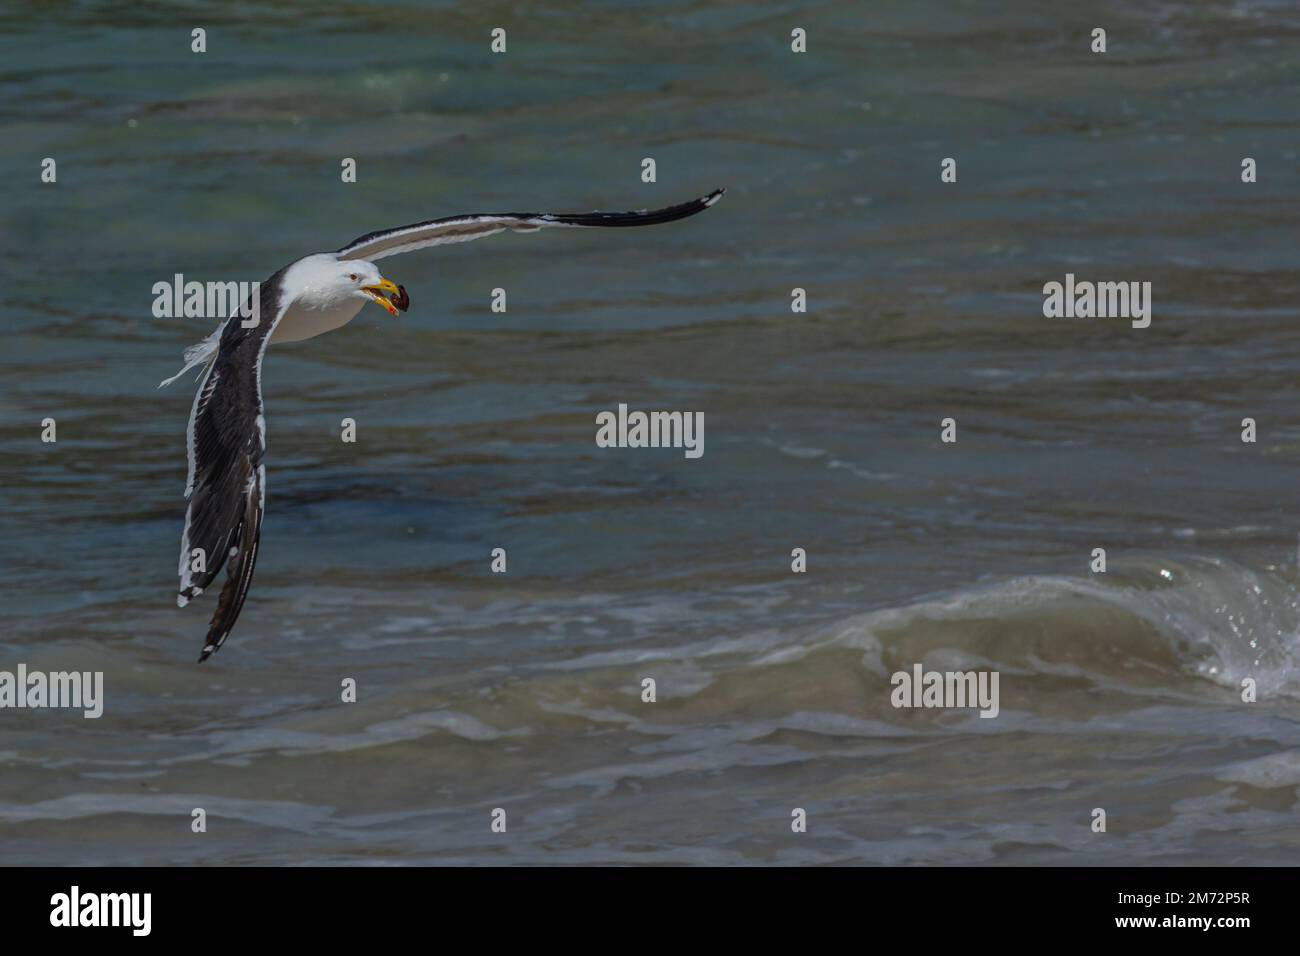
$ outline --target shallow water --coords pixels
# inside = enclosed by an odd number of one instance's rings
[[[0,860],[9,863],[1294,863],[1300,850],[1300,615],[1294,475],[1300,454],[1296,246],[1300,15],[1292,3],[1023,3],[911,2],[790,9],[763,3],[563,4],[530,17],[511,6],[374,3],[237,4],[198,18],[127,4],[10,4],[0,16],[0,323],[0,452],[3,456],[0,668],[104,671],[105,715],[0,709]],[[678,202],[723,184],[728,196],[700,218],[652,230],[507,236],[382,261],[414,303],[400,321],[369,308],[344,330],[267,355],[268,508],[254,589],[233,638],[210,663],[195,665],[213,596],[178,611],[173,602],[191,384],[154,389],[212,323],[152,318],[152,284],[172,278],[260,280],[293,258],[399,222],[483,209],[622,209]],[[595,448],[594,413],[618,405],[704,411],[706,454]],[[889,675],[919,662],[929,669],[997,669],[1001,714],[893,709]],[[1065,276],[1153,283],[1153,323],[1044,319],[1040,289]],[[487,32],[508,27],[507,56],[488,54]],[[788,52],[792,25],[809,30],[809,54]],[[1109,29],[1106,57],[1088,53],[1088,31]],[[43,156],[58,159],[58,185],[38,183]],[[958,184],[937,181],[944,156],[959,158]],[[208,27],[209,53],[189,52],[189,30]],[[341,157],[358,158],[358,183],[339,182]],[[1259,183],[1239,182],[1241,157],[1257,158]],[[641,157],[657,158],[658,183],[639,182]],[[790,313],[792,287],[808,289],[808,314]],[[790,573],[791,548],[808,549],[808,573]],[[508,549],[508,574],[489,573],[495,547]],[[192,808],[208,810],[208,833],[190,833]],[[342,418],[357,420],[357,444],[338,441]],[[58,420],[58,443],[39,442],[44,417]],[[494,287],[508,289],[508,313],[488,309]],[[1241,443],[1242,417],[1258,421],[1258,443]],[[808,833],[791,833],[793,807],[808,810]],[[955,445],[938,441],[946,416],[959,422]],[[1107,549],[1107,574],[1088,571],[1096,547]],[[496,807],[508,811],[507,834],[488,830]],[[1258,702],[1241,703],[1242,678],[1258,682]],[[346,677],[358,681],[357,703],[338,701]],[[641,703],[644,677],[657,680],[658,702]],[[1094,807],[1108,813],[1106,834],[1089,830]]]

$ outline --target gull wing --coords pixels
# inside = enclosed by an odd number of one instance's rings
[[[260,285],[258,324],[246,329],[239,310],[223,326],[215,355],[200,378],[187,430],[189,469],[185,494],[188,501],[179,566],[178,606],[183,607],[212,583],[224,565],[228,573],[198,660],[203,661],[225,642],[241,610],[250,587],[258,549],[265,501],[265,423],[260,380],[261,366],[268,339],[287,309],[281,282],[285,269]],[[195,549],[202,549],[201,570],[196,570]],[[246,303],[241,315],[249,314]]]
[[[431,220],[370,233],[353,240],[336,252],[339,258],[373,260],[431,246],[469,241],[509,230],[527,232],[550,227],[635,227],[670,222],[694,215],[713,205],[724,195],[726,189],[717,189],[706,196],[684,203],[655,210],[574,214],[514,213],[470,214]]]

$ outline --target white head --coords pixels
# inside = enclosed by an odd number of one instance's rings
[[[335,308],[350,299],[358,298],[378,303],[394,316],[409,307],[409,299],[404,288],[383,277],[374,263],[363,260],[339,260],[335,254],[326,253],[306,257],[293,265],[291,275],[286,277],[299,291],[295,299],[299,305],[312,309]]]

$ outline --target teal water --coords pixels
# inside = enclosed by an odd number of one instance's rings
[[[9,3],[0,13],[0,581],[0,668],[103,670],[105,715],[0,709],[0,861],[8,863],[1293,863],[1300,848],[1300,637],[1294,480],[1299,454],[1296,222],[1300,211],[1300,14],[1292,3],[922,3],[240,4]],[[195,664],[213,598],[173,606],[191,381],[156,390],[211,321],[152,317],[155,281],[264,279],[283,264],[381,227],[464,211],[626,209],[677,203],[718,186],[728,196],[697,219],[647,230],[504,236],[382,260],[413,301],[399,321],[372,307],[339,332],[271,350],[266,360],[268,507],[255,585],[234,636],[213,661]],[[1000,671],[1001,715],[894,710],[888,677],[913,665]],[[705,412],[706,454],[595,448],[594,415],[618,405]],[[1153,283],[1153,324],[1043,318],[1041,287],[1065,276]],[[1090,54],[1088,31],[1101,25],[1110,52]],[[809,53],[789,52],[792,27],[808,30]],[[957,157],[958,183],[940,184],[939,163]],[[58,160],[57,184],[39,182],[42,158]],[[790,832],[791,808],[808,810],[808,833]],[[1258,160],[1258,183],[1240,182],[1242,157]],[[208,810],[208,833],[190,833],[192,808]],[[790,312],[791,288],[807,289],[808,313]],[[808,550],[808,573],[790,573],[793,547]],[[195,26],[208,29],[208,53],[189,52]],[[495,26],[509,35],[504,57],[487,49]],[[509,552],[507,575],[487,568],[495,547]],[[338,441],[343,417],[357,421],[357,444]],[[43,418],[57,419],[58,443],[40,443]],[[342,158],[358,160],[358,182],[340,182]],[[1094,807],[1108,810],[1108,833],[1090,832]],[[358,681],[357,703],[339,702],[342,679]],[[957,443],[939,442],[944,417],[957,419]],[[508,810],[507,834],[488,830],[496,807]],[[1241,443],[1242,418],[1257,420],[1259,441]],[[639,181],[645,156],[657,159],[657,183]],[[1096,547],[1109,555],[1105,576],[1087,567]],[[495,287],[508,290],[508,312],[488,308]],[[643,678],[657,680],[658,702],[640,701]]]

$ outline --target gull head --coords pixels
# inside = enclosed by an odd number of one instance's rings
[[[403,287],[382,276],[376,264],[363,260],[340,260],[331,255],[326,254],[301,263],[305,268],[301,277],[303,288],[298,300],[308,307],[328,308],[352,298],[360,298],[365,301],[377,303],[394,316],[409,309],[410,299]]]

